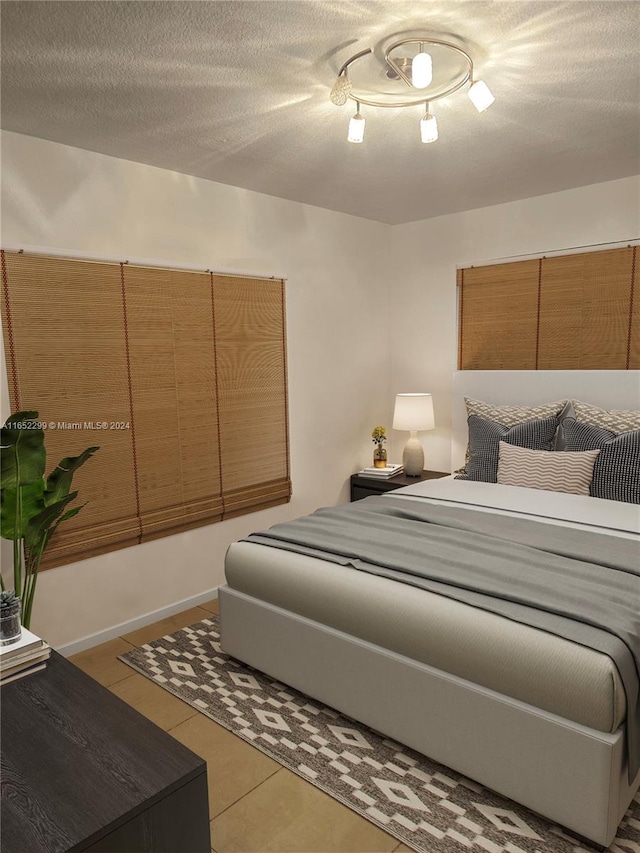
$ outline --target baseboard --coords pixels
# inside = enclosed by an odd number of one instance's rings
[[[56,647],[56,651],[65,657],[69,657],[80,652],[170,616],[218,597],[218,587],[212,589],[191,597],[183,599],[168,606],[142,615],[133,619],[117,624],[94,634],[88,635],[72,642]]]

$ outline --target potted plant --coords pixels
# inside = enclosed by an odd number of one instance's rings
[[[21,603],[23,625],[29,629],[40,560],[51,538],[60,524],[76,515],[83,507],[66,508],[79,494],[70,490],[74,473],[100,447],[89,447],[77,457],[65,457],[45,479],[46,452],[44,444],[44,433],[38,420],[38,412],[26,411],[13,414],[1,429],[0,464],[1,468],[0,487],[0,532],[2,537],[13,541],[14,595]],[[5,590],[4,581],[0,575],[0,589]]]
[[[387,452],[384,446],[384,442],[386,441],[386,428],[382,426],[376,426],[372,431],[372,441],[376,446],[374,450],[373,459],[374,467],[379,468],[385,468],[387,464]]]
[[[21,635],[20,616],[20,601],[15,595],[13,591],[4,590],[0,592],[0,646],[7,645],[18,641]]]

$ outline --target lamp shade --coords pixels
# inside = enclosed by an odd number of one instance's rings
[[[421,139],[423,143],[428,143],[436,141],[438,138],[438,134],[437,121],[436,117],[426,112],[420,122]]]
[[[433,76],[432,67],[432,60],[431,55],[422,51],[413,58],[411,69],[412,75],[412,85],[416,88],[422,89],[428,87],[432,81]]]
[[[365,120],[359,111],[350,119],[348,130],[348,141],[354,143],[363,143],[365,124]]]
[[[432,394],[428,393],[402,393],[396,395],[393,423],[393,430],[420,431],[435,429]]]
[[[330,100],[337,106],[345,105],[352,90],[352,85],[350,80],[346,73],[338,76],[330,93]]]
[[[485,110],[494,102],[495,98],[487,85],[484,81],[475,81],[468,91],[468,96],[476,108],[478,112],[482,112]]]

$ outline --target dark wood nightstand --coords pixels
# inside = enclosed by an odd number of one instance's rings
[[[419,477],[409,477],[403,473],[387,479],[362,476],[358,474],[353,474],[350,479],[350,498],[351,502],[375,495],[380,495],[385,492],[422,482],[426,480],[437,479],[448,476],[446,472],[424,470]]]

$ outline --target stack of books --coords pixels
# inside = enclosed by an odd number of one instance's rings
[[[392,477],[402,472],[403,470],[403,465],[399,464],[387,464],[384,468],[368,467],[358,472],[359,476],[368,477],[375,477],[384,479]]]
[[[0,647],[0,685],[4,684],[38,671],[44,669],[51,652],[49,645],[35,634],[23,627],[21,631],[21,639],[14,643]]]

